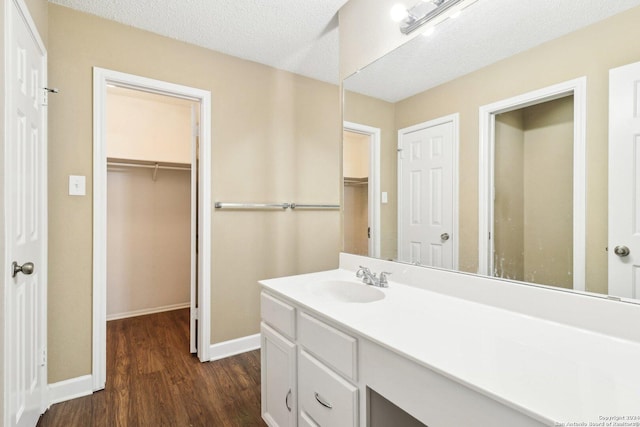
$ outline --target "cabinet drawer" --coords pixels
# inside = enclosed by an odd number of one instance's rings
[[[303,350],[300,350],[299,357],[298,386],[298,405],[302,415],[305,411],[319,426],[344,427],[348,426],[352,427],[357,425],[358,389]]]
[[[295,339],[295,309],[291,306],[264,292],[261,292],[261,318],[272,327],[280,332],[288,338]]]
[[[300,311],[298,319],[298,341],[307,349],[340,373],[353,380],[357,379],[356,365],[357,351],[357,340],[354,338]]]

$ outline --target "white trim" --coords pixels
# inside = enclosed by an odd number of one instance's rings
[[[459,146],[460,142],[459,131],[459,112],[441,117],[398,130],[397,149],[402,150],[402,139],[404,135],[410,133],[451,122],[453,127],[452,144],[452,154],[453,162],[452,166],[453,188],[452,200],[453,200],[452,213],[453,229],[452,248],[453,252],[452,259],[452,269],[457,271],[459,264],[459,163]],[[402,238],[403,234],[402,229],[401,213],[404,199],[401,188],[402,160],[400,153],[397,158],[398,212],[398,252],[403,244]]]
[[[261,345],[261,336],[260,333],[235,339],[214,344],[211,345],[209,351],[211,361],[217,360],[254,350],[259,349]]]
[[[344,121],[342,130],[369,136],[370,145],[369,150],[370,155],[369,164],[370,175],[368,182],[368,199],[369,225],[371,228],[371,237],[369,240],[369,256],[379,258],[381,255],[381,208],[380,200],[381,196],[380,174],[380,161],[381,129],[352,122]]]
[[[83,376],[77,377],[55,383],[49,385],[49,406],[58,403],[85,396],[91,395],[93,392],[93,380],[91,375],[85,375]]]
[[[164,306],[137,310],[126,312],[107,315],[106,318],[107,321],[116,320],[158,313],[177,310],[186,308],[190,308],[192,302],[187,302],[185,303],[175,304]]]
[[[586,76],[554,85],[480,107],[479,112],[479,219],[479,234],[478,249],[479,253],[478,274],[489,275],[493,270],[493,241],[488,238],[493,231],[493,221],[492,194],[494,170],[495,115],[567,96],[573,95],[574,103],[573,202],[573,289],[584,291],[586,276],[586,87],[587,81]]]
[[[3,31],[4,41],[2,58],[4,70],[4,131],[2,148],[5,152],[4,162],[6,162],[7,143],[10,138],[11,122],[9,106],[13,105],[12,93],[9,89],[13,81],[10,77],[13,58],[11,58],[13,35],[11,31],[13,27],[10,22],[12,14],[11,8],[13,4],[24,21],[42,56],[42,66],[41,85],[43,90],[48,84],[48,53],[34,21],[24,0],[4,1],[4,27]],[[48,134],[47,121],[48,113],[45,106],[41,111],[42,159],[40,159],[40,184],[42,194],[41,221],[39,225],[41,232],[41,246],[39,276],[42,284],[42,288],[40,305],[43,309],[39,314],[40,319],[38,348],[46,353],[48,332],[48,298],[47,294],[48,284],[48,175],[47,160]],[[2,401],[3,425],[9,425],[11,389],[9,379],[11,363],[9,356],[10,352],[5,351],[3,363],[4,367],[2,377],[3,386]],[[3,323],[4,349],[10,348],[12,344],[10,340],[12,335],[11,324],[7,320],[11,314],[10,300],[7,286],[4,291]],[[44,412],[48,406],[47,386],[48,378],[48,361],[39,371],[40,397],[40,413]],[[4,274],[8,274],[11,261],[9,251],[5,251]],[[4,175],[4,197],[10,193],[11,179]],[[8,207],[4,198],[4,222],[3,227],[7,228]],[[6,233],[3,243],[7,248],[6,238],[10,234]],[[42,98],[42,91],[37,95]]]
[[[198,357],[202,361],[209,361],[210,327],[211,245],[211,213],[212,209],[211,184],[211,95],[208,91],[100,68],[94,66],[93,87],[93,127],[94,131],[93,188],[94,201],[93,210],[93,353],[92,358],[93,390],[104,389],[106,378],[106,211],[107,206],[106,193],[107,171],[106,164],[105,107],[107,84],[197,101],[200,103],[199,185],[199,224],[198,279],[198,300],[200,304],[198,311]]]

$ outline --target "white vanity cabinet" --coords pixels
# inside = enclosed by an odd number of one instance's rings
[[[270,427],[294,426],[309,427],[327,426],[336,427],[358,427],[358,386],[354,384],[357,379],[357,339],[290,305],[267,293],[261,292],[261,322],[262,404],[262,417]]]
[[[292,341],[295,337],[295,308],[262,292],[261,297],[261,313],[262,317],[261,330],[261,399],[262,417],[270,427],[293,427],[297,426],[296,359],[296,344]]]
[[[357,339],[300,310],[297,317],[298,345],[298,399],[301,425],[305,418],[310,418],[321,426],[344,427],[353,427],[358,425],[358,388],[351,382],[357,380]]]

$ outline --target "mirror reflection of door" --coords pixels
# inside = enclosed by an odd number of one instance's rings
[[[493,276],[510,279],[573,289],[573,182],[574,100],[572,95],[495,115],[493,231]]]
[[[609,294],[618,297],[640,299],[640,260],[637,255],[640,248],[640,153],[638,149],[640,141],[640,85],[640,61],[610,70],[609,95],[609,211],[608,274]]]
[[[399,130],[398,192],[400,211],[398,218],[398,259],[404,262],[450,269],[457,268],[457,137],[458,117],[453,115]]]
[[[343,136],[343,166],[344,188],[344,248],[345,252],[361,255],[374,255],[369,253],[369,243],[371,231],[369,217],[370,136],[345,130]]]

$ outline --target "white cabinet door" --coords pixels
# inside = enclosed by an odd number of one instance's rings
[[[297,397],[296,384],[296,345],[288,340],[264,323],[261,323],[261,396],[262,416],[265,422],[271,427],[296,427],[297,419],[296,401]]]

